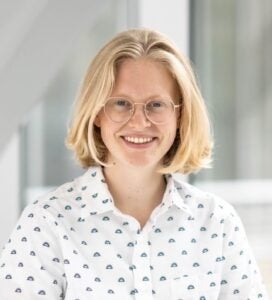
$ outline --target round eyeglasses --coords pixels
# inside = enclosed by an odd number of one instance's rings
[[[103,104],[105,115],[112,121],[116,123],[123,123],[128,122],[133,115],[135,111],[135,105],[140,104],[144,106],[144,112],[147,119],[151,122],[155,124],[162,124],[170,121],[173,116],[174,110],[182,105],[175,105],[172,100],[162,99],[153,99],[148,101],[144,103],[137,103],[125,98],[119,97],[111,97]]]

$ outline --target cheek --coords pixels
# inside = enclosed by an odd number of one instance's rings
[[[169,132],[168,138],[169,142],[172,141],[170,142],[174,142],[177,132],[177,121],[175,120],[174,119],[172,123],[169,127],[168,133]]]
[[[172,133],[171,134],[169,138],[169,148],[172,146],[175,140],[176,136],[176,131]]]
[[[103,120],[103,122],[101,122],[101,128],[100,126],[101,132],[101,136],[103,141],[105,145],[109,148],[111,143],[112,143],[113,139],[115,139],[116,136],[115,135],[118,130],[118,128],[116,128],[115,124],[109,123],[108,122],[108,121]]]
[[[168,147],[168,151],[171,148],[175,141],[176,137],[178,133],[177,132],[177,127],[175,125],[177,124],[174,124],[172,128],[169,132],[167,139]]]
[[[103,127],[101,127],[101,137],[104,143],[107,147],[108,149],[109,138],[110,140],[111,135],[108,129],[109,128]]]

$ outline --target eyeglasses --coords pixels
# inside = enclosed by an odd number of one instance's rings
[[[163,124],[169,121],[173,115],[176,109],[182,105],[175,105],[172,100],[162,99],[153,99],[148,101],[144,103],[136,103],[131,100],[125,98],[119,97],[110,97],[103,106],[105,115],[112,121],[116,123],[123,123],[128,122],[133,115],[135,111],[135,105],[140,104],[144,106],[144,112],[147,119],[151,122],[155,124]]]

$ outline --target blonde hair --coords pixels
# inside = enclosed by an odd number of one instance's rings
[[[128,58],[135,59],[144,57],[163,64],[169,71],[178,85],[181,96],[181,108],[178,128],[175,140],[173,144],[165,156],[162,168],[158,170],[159,173],[164,174],[180,171],[184,174],[198,171],[202,168],[210,167],[213,143],[210,124],[205,104],[197,85],[195,77],[189,62],[186,58],[168,38],[160,33],[152,30],[142,29],[132,29],[119,34],[105,45],[98,53],[89,66],[80,88],[72,122],[70,127],[66,141],[67,146],[74,150],[76,157],[84,169],[96,165],[102,165],[107,166],[105,162],[108,150],[102,140],[99,128],[95,126],[94,121],[104,102],[111,93],[114,86],[119,64],[124,60]]]

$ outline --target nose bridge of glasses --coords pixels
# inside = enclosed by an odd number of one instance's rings
[[[143,116],[145,121],[149,120],[147,114],[147,112],[145,108],[146,107],[146,103],[144,102],[133,102],[133,104],[131,112],[131,119],[134,119],[136,116],[136,120],[138,118],[137,116],[140,112],[141,118],[142,120]],[[139,110],[141,111],[137,112],[137,105],[140,106]]]
[[[136,114],[137,106],[138,105],[142,107],[139,108],[140,112],[144,114],[145,118],[147,118],[146,103],[144,102],[133,102],[132,113],[132,115],[135,115]]]

